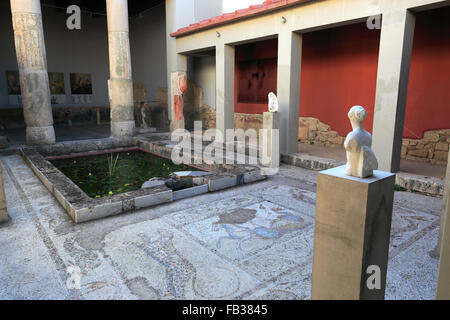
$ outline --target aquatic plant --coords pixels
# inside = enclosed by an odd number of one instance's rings
[[[118,152],[117,155],[114,159],[114,156],[112,152],[110,157],[109,155],[108,158],[108,170],[109,176],[110,178],[114,176],[117,168],[117,165],[120,154]]]

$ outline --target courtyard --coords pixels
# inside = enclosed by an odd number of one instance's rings
[[[10,220],[0,228],[0,241],[3,257],[0,261],[0,299],[310,299],[314,229],[316,176],[317,172],[283,164],[278,174],[265,181],[198,196],[130,213],[75,225],[67,214],[18,154],[1,157]],[[386,291],[386,299],[434,299],[436,287],[439,260],[435,253],[437,243],[442,199],[409,192],[395,192]],[[74,271],[80,270],[80,290],[70,289],[70,281]]]
[[[438,300],[450,298],[450,81],[450,0],[147,0],[8,0],[0,4],[0,300],[243,300]]]

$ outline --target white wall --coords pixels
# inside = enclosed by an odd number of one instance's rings
[[[163,3],[143,13],[142,17],[137,16],[130,20],[130,40],[132,64],[133,80],[136,83],[144,83],[147,87],[149,100],[154,101],[156,97],[156,92],[158,88],[167,88],[166,38],[165,4]]]
[[[223,0],[223,13],[229,13],[239,9],[248,8],[250,5],[261,4],[266,0]]]
[[[204,103],[209,106],[215,109],[215,99],[216,81],[215,58],[214,56],[206,56],[204,57],[195,57],[193,60],[193,70],[191,71],[192,75],[192,80],[199,86],[203,89],[204,97]]]

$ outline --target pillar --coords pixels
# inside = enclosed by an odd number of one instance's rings
[[[110,79],[109,83],[111,96],[110,98],[111,114],[111,135],[119,139],[133,136],[135,132],[134,109],[132,75],[130,52],[128,16],[128,7],[127,0],[106,0],[107,10],[108,33],[110,72]]]
[[[0,223],[4,222],[8,220],[7,209],[6,202],[6,198],[4,188],[3,177],[2,170],[2,166],[0,161]]]
[[[380,170],[392,172],[397,172],[400,168],[400,163],[408,84],[415,24],[415,16],[409,11],[404,10],[400,11],[395,11],[383,14],[379,53],[377,81],[373,127],[373,149],[379,162],[379,166]]]
[[[261,152],[263,153],[261,158],[262,160],[262,164],[276,170],[274,170],[275,174],[277,172],[279,167],[280,161],[280,151],[279,153],[280,139],[279,135],[280,125],[281,121],[279,112],[263,112],[263,139],[260,138],[260,143],[264,144],[260,148]]]
[[[449,154],[449,159],[447,165],[447,170],[445,180],[445,192],[443,200],[443,211],[441,216],[440,233],[440,243],[437,247],[440,248],[440,256],[439,273],[438,278],[436,299],[441,300],[450,300],[450,218],[450,194],[450,152]]]
[[[395,175],[390,173],[375,170],[373,176],[364,179],[345,175],[345,165],[318,173],[315,225],[312,282],[311,298],[317,300],[375,300],[384,299],[387,270],[392,212],[393,208]]]
[[[26,126],[26,140],[29,145],[55,144],[55,134],[53,123],[46,55],[40,1],[38,0],[10,0],[11,8],[17,60],[19,71],[23,109]]]
[[[172,72],[187,72],[187,56],[185,55],[178,54],[176,48],[176,40],[170,36],[170,33],[175,32],[178,27],[185,27],[181,23],[177,23],[177,10],[185,10],[185,9],[186,3],[175,0],[166,0],[165,6],[166,12],[166,32],[167,36],[166,40],[167,60],[167,76],[168,98],[168,118],[172,128],[172,123],[174,119],[174,99],[171,93],[172,91]],[[186,17],[189,13],[186,12],[186,14],[180,15],[193,23],[193,17]]]
[[[285,31],[279,34],[278,43],[278,62],[277,85],[277,95],[279,103],[279,110],[281,114],[281,142],[280,152],[284,154],[294,153],[298,152],[298,127],[299,117],[300,95],[301,66],[302,54],[302,35],[289,31]]]
[[[221,131],[224,138],[226,135],[226,129],[234,129],[234,98],[235,64],[235,48],[232,46],[224,44],[218,44],[216,47],[216,129]]]

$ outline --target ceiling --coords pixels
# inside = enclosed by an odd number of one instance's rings
[[[102,15],[106,15],[106,0],[41,0],[42,5],[47,6],[54,7],[58,11],[65,12],[65,8],[71,5],[78,5],[82,11],[86,11]],[[164,3],[164,0],[128,0],[129,17],[132,17],[144,11],[162,3]]]

